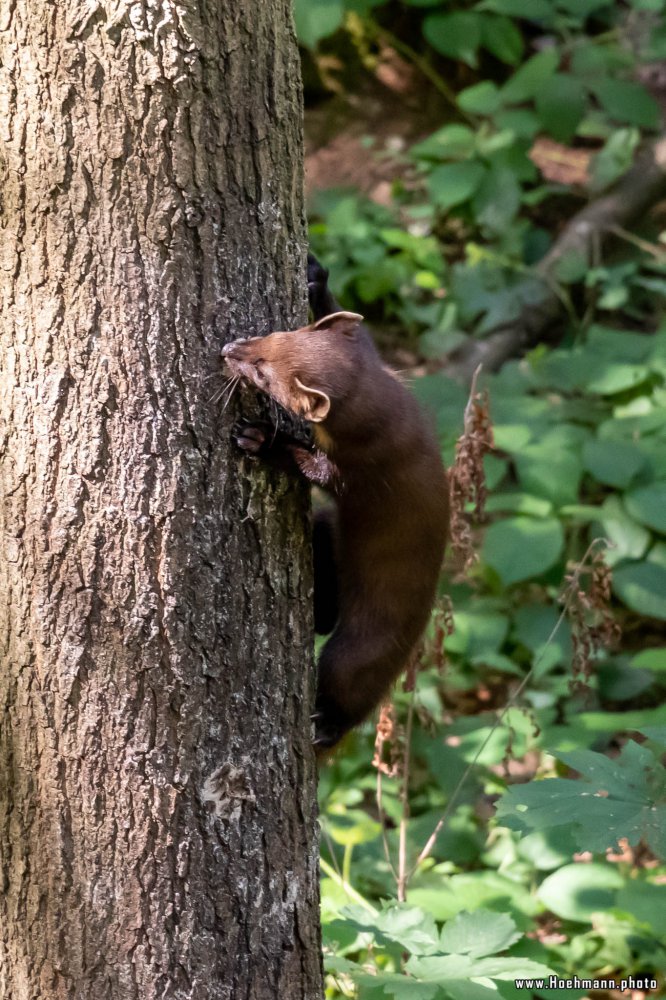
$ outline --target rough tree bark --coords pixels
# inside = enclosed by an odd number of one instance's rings
[[[234,409],[211,405],[224,340],[301,322],[305,313],[299,68],[288,0],[0,0],[0,467],[2,554],[0,565],[0,996],[5,1000],[117,1000],[321,997],[313,765],[309,738],[311,636],[306,498],[299,488],[252,466],[233,452],[229,441]]]

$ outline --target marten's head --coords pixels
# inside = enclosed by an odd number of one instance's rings
[[[325,420],[333,407],[348,395],[356,381],[365,346],[364,333],[359,327],[363,317],[357,314],[342,311],[327,316],[312,324],[291,332],[275,332],[266,336],[238,340],[226,345],[222,351],[227,367],[232,375],[241,377],[274,399],[286,409],[308,421],[319,423]]]

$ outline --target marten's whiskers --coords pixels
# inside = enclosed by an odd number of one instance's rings
[[[221,401],[226,396],[222,412],[226,410],[229,402],[233,395],[236,388],[240,381],[240,376],[234,376],[227,381],[225,385],[212,396],[209,404],[214,405]]]

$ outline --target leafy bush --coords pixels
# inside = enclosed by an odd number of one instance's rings
[[[636,76],[636,67],[666,55],[663,0],[483,0],[473,3],[432,0],[295,0],[300,42],[312,48],[349,25],[355,38],[382,40],[429,75],[447,105],[448,120],[411,148],[395,182],[391,206],[378,206],[355,191],[318,192],[311,208],[311,240],[344,303],[383,327],[397,328],[427,359],[439,359],[468,339],[513,321],[555,288],[562,304],[562,347],[537,349],[487,379],[497,448],[486,460],[489,523],[477,533],[480,561],[466,582],[442,581],[454,605],[452,635],[434,618],[415,692],[396,692],[396,714],[379,768],[372,766],[374,730],[367,724],[321,774],[322,904],[330,996],[518,1000],[515,978],[666,973],[664,889],[665,865],[666,612],[666,254],[655,232],[619,233],[609,260],[562,257],[552,281],[534,269],[582,198],[602,193],[630,167],[636,150],[658,127],[658,106]],[[589,602],[574,603],[595,538],[608,543],[604,558],[613,571],[612,612],[625,631],[622,647],[593,654],[583,684],[572,684],[572,668],[594,629]],[[435,419],[446,459],[451,463],[468,393],[437,371],[415,380],[414,391]]]

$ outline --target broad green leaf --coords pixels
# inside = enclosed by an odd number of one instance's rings
[[[638,386],[651,376],[648,366],[616,363],[609,363],[594,377],[587,384],[588,391],[602,395],[613,395]]]
[[[381,833],[381,826],[365,812],[359,809],[348,809],[344,813],[334,814],[330,812],[327,814],[326,825],[327,832],[336,843],[348,846],[361,844],[375,839]]]
[[[474,161],[469,162],[447,164],[434,168],[428,178],[428,186],[434,202],[440,207],[445,209],[453,207],[466,201],[475,193],[482,181],[485,174],[485,169],[481,163]]]
[[[564,539],[562,527],[558,520],[550,518],[540,520],[524,517],[517,517],[493,523],[487,530],[482,551],[482,559],[497,572],[503,583],[507,585],[540,576],[557,562],[563,550]]]
[[[469,126],[458,124],[451,124],[443,127],[425,139],[411,147],[411,155],[418,159],[441,160],[455,160],[466,159],[473,153],[475,146],[475,134]],[[461,95],[467,92],[463,91]]]
[[[344,11],[343,0],[319,0],[315,3],[310,0],[294,0],[294,20],[299,41],[308,48],[314,49],[322,38],[332,34],[336,31],[342,22]]]
[[[397,904],[373,915],[360,906],[348,906],[342,909],[340,916],[346,922],[350,924],[359,932],[374,934],[381,946],[385,946],[385,940],[396,943],[415,954],[429,954],[439,950],[439,933],[432,914],[416,907]]]
[[[573,284],[582,280],[588,272],[589,268],[589,261],[587,253],[578,250],[574,248],[567,251],[557,260],[555,268],[555,274],[558,280],[565,284]]]
[[[628,486],[640,470],[644,468],[646,461],[645,455],[637,445],[632,442],[592,439],[585,442],[582,453],[583,467],[596,478],[599,482],[622,489]]]
[[[493,612],[471,611],[462,610],[454,613],[454,633],[446,638],[446,649],[450,652],[463,654],[470,659],[499,649],[508,633],[509,623],[507,616],[503,614]]]
[[[536,95],[536,109],[545,129],[556,139],[565,143],[569,142],[575,134],[578,125],[582,119],[586,108],[586,99],[579,81],[569,74],[556,73],[544,81]]]
[[[662,533],[666,534],[666,480],[635,489],[625,494],[624,503],[629,514],[642,524]]]
[[[462,910],[474,910],[482,907],[502,913],[508,913],[517,918],[534,915],[540,907],[529,888],[497,872],[488,870],[452,875],[447,870],[441,871],[442,866],[437,866],[434,870],[416,876],[410,885],[408,899],[410,903],[421,907],[432,914],[439,921],[446,920]]]
[[[551,871],[570,862],[576,851],[576,843],[568,830],[563,827],[555,827],[547,830],[537,830],[521,837],[517,848],[520,856],[527,858],[537,871]]]
[[[649,925],[655,935],[662,936],[666,925],[666,890],[664,886],[644,881],[635,880],[628,883],[618,892],[615,903],[615,908],[624,913],[628,913],[640,923]]]
[[[603,534],[613,546],[606,552],[606,561],[613,566],[622,560],[631,559],[638,559],[644,555],[650,542],[650,533],[627,514],[620,496],[614,495],[607,498],[599,510],[598,520]]]
[[[516,215],[520,207],[522,190],[514,175],[510,170],[500,167],[493,166],[486,173],[474,195],[473,204],[478,224],[496,233],[502,233],[510,224]]]
[[[481,909],[471,913],[462,911],[446,923],[441,934],[441,948],[444,952],[481,957],[492,955],[505,950],[521,938],[522,934],[517,930],[515,922],[510,916]]]
[[[576,16],[582,18],[586,18],[591,14],[599,10],[613,5],[614,0],[557,0],[557,6],[562,9],[567,11]]]
[[[590,86],[606,112],[615,120],[650,129],[658,127],[660,114],[658,104],[644,86],[635,82],[608,77],[604,77],[597,80],[590,81]]]
[[[642,615],[666,621],[666,569],[654,563],[645,561],[624,565],[615,569],[613,575],[613,588],[615,592],[628,607]]]
[[[635,128],[626,128],[615,131],[606,142],[603,149],[593,158],[592,166],[591,189],[596,192],[604,189],[619,179],[632,165],[635,151],[640,140],[640,131]]]
[[[553,48],[543,50],[522,65],[503,87],[501,92],[503,100],[507,103],[521,103],[535,97],[547,80],[551,78],[559,65],[560,57],[558,52]]]
[[[518,65],[523,55],[524,49],[523,35],[510,17],[488,15],[482,19],[482,46],[503,62],[512,66]]]
[[[553,503],[541,498],[533,496],[527,493],[510,493],[494,493],[488,498],[485,509],[489,513],[500,511],[506,511],[538,517],[545,517],[553,513]]]
[[[526,491],[545,498],[558,505],[574,502],[578,495],[579,484],[582,474],[582,462],[576,450],[565,450],[566,445],[535,443],[526,446],[515,458],[516,469],[522,486]]]
[[[452,954],[444,956],[412,957],[406,964],[407,971],[422,979],[436,981],[445,985],[448,979],[472,979],[493,978],[501,980],[514,980],[519,977],[548,977],[552,971],[546,966],[528,959],[517,957],[502,958],[498,957],[478,958],[473,956]]]
[[[463,110],[473,114],[480,114],[491,115],[499,108],[501,101],[498,87],[493,81],[483,81],[460,91],[457,97],[458,104]]]
[[[550,21],[553,12],[551,0],[530,0],[527,4],[517,0],[483,0],[483,3],[479,5],[479,9],[487,10],[510,16],[532,20],[541,20]]]
[[[614,847],[621,838],[626,838],[632,846],[645,838],[657,854],[666,842],[666,770],[648,749],[630,740],[616,760],[588,750],[557,754],[564,763],[582,774],[579,780],[547,779],[509,788],[498,804],[498,817],[511,828],[548,830],[559,825],[570,828],[579,850],[587,849],[599,853]]]
[[[640,669],[646,669],[651,671],[666,672],[666,647],[662,647],[657,649],[644,650],[634,655],[631,660],[631,666]]]
[[[594,913],[610,909],[614,904],[617,892],[624,884],[624,880],[616,865],[596,863],[576,863],[561,868],[545,879],[538,891],[538,896],[551,912],[562,918],[589,923]]]
[[[479,15],[473,12],[456,11],[451,13],[440,13],[428,15],[424,20],[422,28],[424,36],[434,49],[447,57],[465,62],[472,66],[476,65],[477,52],[481,42],[481,19]]]
[[[526,108],[508,108],[498,112],[494,117],[495,126],[503,130],[509,130],[517,136],[525,139],[532,140],[541,128],[539,119],[534,112]]]
[[[514,617],[513,634],[517,640],[533,653],[535,661],[540,657],[546,644],[552,652],[552,665],[566,662],[571,656],[571,627],[566,618],[561,619],[561,611],[556,607],[543,604],[525,604],[516,610]]]

